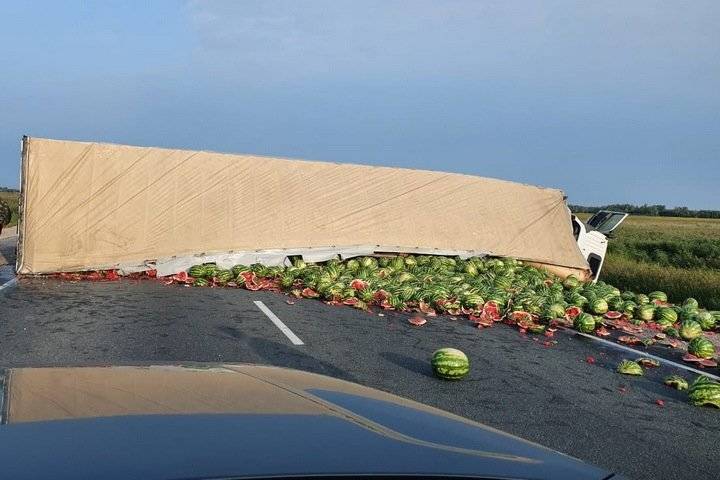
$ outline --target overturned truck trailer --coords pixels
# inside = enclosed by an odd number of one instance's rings
[[[590,270],[573,237],[570,215],[562,191],[481,177],[451,173],[181,150],[24,137],[22,147],[22,213],[19,234],[17,270],[21,275],[108,269],[133,272],[156,268],[159,275],[173,274],[199,262],[214,261],[223,266],[258,263],[278,266],[290,256],[301,255],[307,262],[384,253],[407,253],[470,256],[482,255],[512,257],[537,264],[563,276],[587,278]]]

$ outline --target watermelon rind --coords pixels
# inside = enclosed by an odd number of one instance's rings
[[[664,384],[673,388],[680,391],[689,389],[688,383],[686,379],[678,375],[670,375],[664,379]]]
[[[625,374],[625,375],[642,376],[644,373],[641,365],[634,361],[624,360],[618,365],[617,369],[618,373]]]

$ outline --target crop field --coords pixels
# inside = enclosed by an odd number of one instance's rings
[[[680,301],[688,297],[695,297],[705,308],[720,309],[720,219],[630,216],[619,228],[609,243],[609,252],[600,278],[620,288],[644,292],[658,290],[667,292],[671,301]],[[578,214],[581,219],[586,220],[589,214]]]
[[[17,224],[18,214],[18,208],[19,194],[16,192],[0,192],[0,199],[6,201],[11,208],[13,212],[12,219],[9,225],[13,226]]]

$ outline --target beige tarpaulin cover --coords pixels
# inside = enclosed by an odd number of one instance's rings
[[[311,259],[326,259],[338,254],[345,257],[376,252],[420,252],[446,254],[508,256],[556,267],[562,272],[588,272],[588,267],[572,235],[570,217],[561,191],[481,177],[439,172],[144,147],[26,138],[23,143],[22,166],[22,223],[20,229],[18,271],[25,274],[119,268],[129,272],[159,263],[166,272],[197,262],[199,255],[230,263],[239,259],[271,263],[290,254],[301,254]]]

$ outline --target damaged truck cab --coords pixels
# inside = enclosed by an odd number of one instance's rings
[[[597,281],[606,256],[608,239],[616,228],[627,218],[628,214],[623,212],[619,212],[602,210],[594,214],[587,222],[583,222],[574,215],[571,216],[572,220],[573,234],[581,251],[584,258],[586,258],[592,272],[591,277],[593,281]]]

